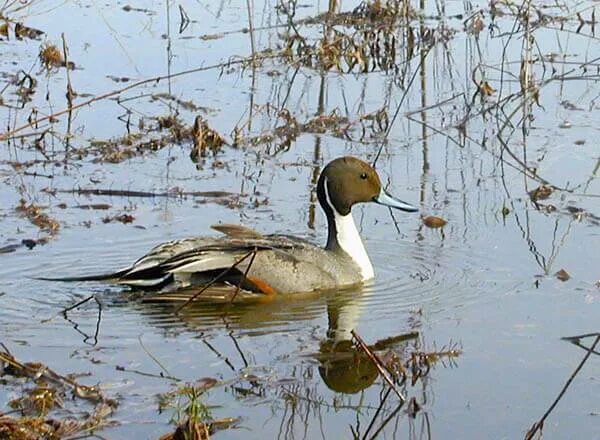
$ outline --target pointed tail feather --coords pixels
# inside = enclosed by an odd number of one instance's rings
[[[122,276],[129,272],[130,268],[128,268],[115,272],[109,273],[88,275],[84,276],[64,277],[32,277],[36,280],[51,281],[69,282],[92,281],[99,281],[114,280],[118,279]]]

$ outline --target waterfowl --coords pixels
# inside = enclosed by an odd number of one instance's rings
[[[301,238],[278,234],[264,235],[243,226],[227,225],[216,225],[212,228],[225,234],[218,237],[198,237],[168,242],[159,245],[128,267],[108,274],[56,279],[62,281],[80,281],[103,280],[138,288],[167,290],[171,292],[201,288],[211,282],[209,290],[224,295],[242,290],[254,294],[269,295],[308,292],[343,288],[360,284],[374,277],[374,270],[353,219],[351,211],[354,204],[371,202],[409,212],[417,211],[416,207],[393,197],[386,192],[375,169],[365,162],[353,157],[341,157],[330,162],[322,171],[317,184],[318,200],[327,217],[328,235],[325,247],[321,247]]]

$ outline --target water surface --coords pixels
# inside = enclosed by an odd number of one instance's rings
[[[157,395],[175,388],[173,380],[138,373],[161,374],[160,364],[184,383],[212,376],[223,382],[205,396],[214,417],[241,417],[237,428],[215,434],[220,438],[351,438],[353,432],[365,433],[388,385],[367,366],[359,379],[347,373],[348,363],[327,364],[330,343],[349,339],[352,328],[368,343],[408,334],[384,350],[405,358],[416,352],[457,348],[461,356],[435,362],[427,376],[402,389],[420,405],[414,414],[390,396],[375,420],[385,438],[520,438],[542,416],[586,352],[560,338],[599,331],[600,301],[600,197],[598,133],[598,47],[591,20],[594,3],[530,4],[530,21],[517,19],[517,5],[447,2],[411,4],[412,13],[386,24],[306,21],[327,11],[324,2],[296,3],[295,15],[276,1],[254,1],[252,21],[256,58],[267,58],[289,46],[296,55],[253,63],[246,1],[105,3],[39,0],[22,9],[8,7],[3,16],[44,31],[41,40],[1,40],[2,105],[0,114],[3,130],[27,125],[33,107],[37,118],[65,109],[66,69],[42,70],[37,55],[42,42],[61,46],[63,32],[76,68],[68,73],[79,103],[146,79],[197,69],[191,73],[149,82],[82,107],[50,124],[46,121],[17,133],[34,135],[2,142],[0,238],[5,245],[48,236],[17,210],[20,199],[38,206],[61,226],[46,244],[1,255],[0,340],[22,361],[39,361],[62,373],[91,372],[86,384],[98,384],[121,404],[111,418],[118,423],[101,431],[107,438],[154,438],[173,429],[170,411],[159,412]],[[213,222],[241,223],[265,232],[293,233],[321,243],[326,239],[325,219],[315,202],[315,175],[330,159],[349,154],[373,161],[391,193],[420,207],[420,214],[392,213],[378,205],[353,209],[378,277],[359,290],[237,306],[193,306],[176,315],[171,304],[147,304],[126,290],[97,283],[52,283],[32,278],[99,272],[123,267],[161,241],[208,233]],[[547,421],[543,430],[547,438],[600,438],[600,360],[593,354]],[[323,65],[324,58],[298,58],[296,31],[316,48],[331,31],[379,46],[380,59],[373,59],[367,72]],[[175,117],[189,128],[198,114],[230,144],[197,164],[190,160],[191,139],[171,139],[158,118]],[[224,191],[224,196],[138,197],[78,194],[80,188],[156,192]],[[37,78],[36,90],[25,103],[16,93],[24,71]],[[293,138],[277,135],[288,117],[304,126]],[[428,229],[421,220],[429,214],[449,220],[443,229]],[[131,156],[107,156],[97,143],[108,141]],[[91,301],[62,317],[62,310],[94,294],[103,308]],[[546,200],[529,195],[543,184],[554,189]],[[341,11],[360,15],[357,2],[342,2]],[[134,216],[132,223],[102,220],[124,213]],[[0,392],[3,406],[16,390],[6,386]],[[561,268],[571,276],[566,282],[554,276]],[[80,209],[89,204],[107,204],[109,209]],[[183,30],[180,5],[191,21]],[[47,129],[42,145],[33,142]],[[155,148],[144,142],[165,140]]]

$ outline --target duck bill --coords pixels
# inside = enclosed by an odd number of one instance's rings
[[[408,203],[395,198],[389,194],[382,188],[379,195],[374,198],[374,201],[379,204],[393,208],[399,209],[408,212],[414,212],[418,211],[418,208]]]

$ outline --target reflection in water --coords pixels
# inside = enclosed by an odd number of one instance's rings
[[[375,438],[386,429],[393,429],[393,437],[397,436],[398,420],[406,414],[409,418],[408,438],[431,438],[431,428],[426,408],[431,392],[428,388],[430,368],[440,359],[446,358],[453,364],[460,351],[452,347],[438,352],[426,353],[420,349],[419,326],[418,321],[411,321],[412,332],[385,338],[363,349],[356,343],[351,332],[355,327],[361,312],[361,304],[354,301],[336,298],[328,303],[328,325],[327,338],[320,343],[319,364],[319,374],[328,388],[337,393],[349,394],[364,393],[370,387],[374,385],[379,374],[375,361],[388,372],[392,381],[386,390],[379,393],[379,398],[371,400],[379,405],[375,408],[359,403],[356,407],[356,424],[350,428],[353,438]],[[395,399],[391,387],[402,386],[402,391],[394,390],[399,399]],[[420,422],[414,423],[417,417],[421,418]],[[417,387],[416,392],[411,392],[413,387]],[[360,395],[361,403],[365,395]]]
[[[318,357],[320,363],[319,372],[325,384],[333,391],[352,394],[360,391],[372,385],[378,375],[377,368],[363,352],[355,347],[351,333],[357,326],[363,304],[352,298],[336,298],[329,301],[327,308],[328,324],[326,339],[321,342]]]
[[[319,174],[320,176],[320,165],[322,158],[321,146],[322,138],[318,134],[315,138],[312,169],[310,185],[310,200],[308,212],[308,227],[313,230],[315,229],[316,212],[317,202],[317,195],[316,190]],[[318,115],[322,115],[324,113],[325,105],[326,83],[326,75],[321,74],[320,86],[319,88],[318,111]]]
[[[379,372],[371,359],[353,340],[351,331],[360,327],[361,317],[371,292],[367,289],[296,298],[286,298],[262,304],[243,304],[225,305],[197,304],[182,310],[179,315],[172,314],[179,304],[157,303],[139,303],[136,308],[156,326],[168,329],[178,328],[195,333],[208,350],[223,362],[223,367],[234,375],[233,382],[227,389],[236,399],[271,404],[280,430],[279,438],[301,438],[311,429],[308,425],[322,418],[312,416],[333,410],[345,417],[351,416],[357,423],[350,428],[355,437],[374,438],[384,431],[398,430],[398,420],[408,417],[408,438],[431,435],[427,406],[432,397],[429,377],[438,361],[445,360],[454,366],[454,359],[461,353],[454,346],[433,352],[424,352],[419,320],[407,319],[408,332],[400,335],[390,335],[369,345],[368,349],[380,360],[407,400],[399,400],[383,380],[378,380]],[[253,358],[243,351],[238,341],[239,336],[267,337],[278,332],[287,332],[306,327],[307,322],[327,315],[327,329],[313,342],[318,348],[315,353],[292,358],[292,365],[285,371],[286,363],[272,367],[275,371],[253,364]],[[208,329],[222,326],[227,330],[238,360],[233,360],[221,351],[220,347],[210,341]],[[288,358],[292,349],[286,345],[284,357]]]
[[[83,336],[83,343],[93,346],[97,344],[102,321],[102,303],[95,294],[90,296],[63,310],[62,315],[66,321],[72,324],[74,330]],[[93,300],[96,303],[98,312],[93,334],[91,334],[81,328],[79,323],[69,317],[68,313],[72,310],[76,309]]]
[[[329,298],[327,306],[328,321],[327,336],[319,345],[319,352],[313,356],[319,361],[318,372],[327,388],[336,393],[330,404],[326,394],[316,385],[305,379],[312,376],[311,365],[304,366],[296,376],[300,381],[299,385],[285,387],[280,392],[286,403],[282,416],[281,426],[286,438],[295,438],[299,426],[305,425],[309,414],[327,412],[333,409],[342,412],[350,412],[355,422],[350,427],[351,438],[375,438],[385,431],[390,431],[394,438],[399,435],[400,419],[408,416],[407,438],[431,438],[430,420],[426,409],[431,397],[429,375],[437,362],[444,358],[454,365],[453,359],[461,353],[454,348],[430,353],[421,350],[421,341],[417,331],[383,339],[367,347],[378,358],[393,377],[396,385],[402,388],[402,394],[409,397],[404,400],[395,398],[391,387],[379,389],[376,385],[378,370],[369,357],[353,342],[350,331],[355,328],[361,313],[361,303],[349,297],[337,296]]]
[[[324,308],[324,300],[322,295],[316,294],[303,294],[292,297],[276,298],[268,302],[253,302],[229,304],[214,304],[202,302],[191,303],[175,313],[181,306],[181,301],[149,303],[143,302],[136,304],[136,308],[153,324],[165,329],[183,329],[204,332],[216,329],[223,326],[231,328],[243,334],[259,335],[276,333],[280,331],[290,332],[297,328],[301,328],[303,322],[317,318],[322,312]]]
[[[366,353],[355,344],[352,331],[357,328],[363,305],[354,298],[337,297],[330,300],[327,307],[328,319],[327,338],[320,343],[319,355],[316,356],[320,363],[319,372],[325,384],[333,391],[350,394],[358,393],[373,384],[378,375],[378,369]],[[374,344],[370,349],[381,350],[392,348],[398,348],[397,344],[416,338],[419,335],[415,332],[397,337],[384,339]]]

